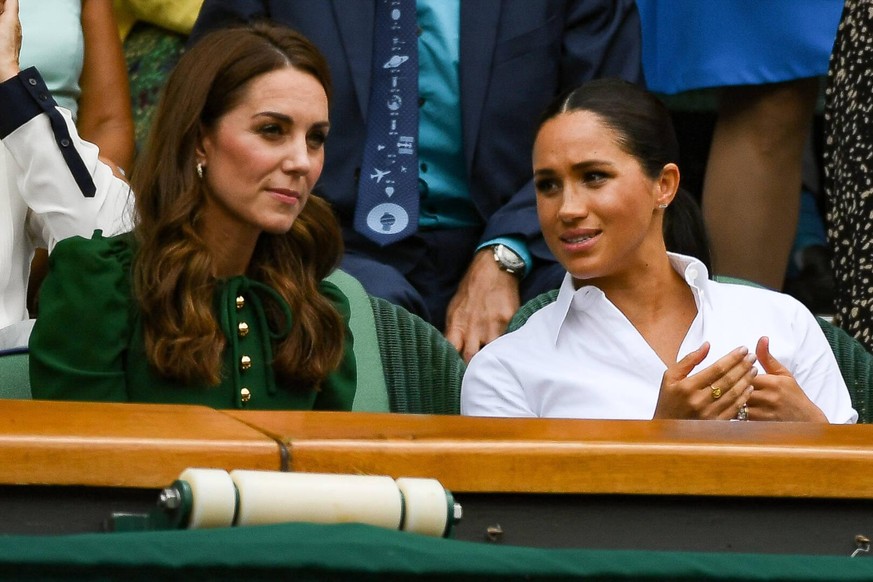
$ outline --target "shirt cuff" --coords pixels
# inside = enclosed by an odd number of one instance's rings
[[[525,264],[523,277],[526,277],[532,269],[533,258],[526,244],[522,238],[518,237],[497,237],[481,244],[477,247],[476,251],[499,244],[503,244],[521,257]]]
[[[0,139],[5,138],[19,128],[38,115],[45,112],[40,105],[40,98],[50,102],[50,106],[54,107],[55,103],[37,70],[31,67],[8,79],[0,84],[0,103],[2,103],[3,114],[0,118]]]
[[[0,139],[4,139],[31,120],[41,114],[47,115],[55,141],[83,196],[91,198],[95,195],[96,187],[89,171],[75,147],[73,138],[68,127],[43,79],[35,67],[30,67],[0,84],[0,106],[4,114],[0,117]]]

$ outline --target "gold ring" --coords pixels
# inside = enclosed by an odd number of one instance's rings
[[[711,395],[713,400],[717,400],[722,396],[722,392],[721,388],[715,387],[714,385],[710,385]]]

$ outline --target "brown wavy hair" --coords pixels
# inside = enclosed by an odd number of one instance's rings
[[[131,178],[136,196],[137,222],[134,231],[138,246],[132,267],[134,294],[143,315],[146,357],[159,374],[190,384],[216,385],[222,378],[222,354],[227,342],[212,307],[217,281],[213,273],[213,254],[201,235],[206,193],[203,181],[197,178],[195,151],[203,130],[211,127],[240,101],[253,78],[288,66],[312,75],[321,83],[330,101],[331,85],[327,61],[309,40],[288,28],[265,24],[210,32],[184,54],[169,77],[155,115],[147,143]],[[273,288],[287,301],[293,315],[290,334],[273,346],[277,384],[302,389],[317,389],[324,378],[338,366],[343,354],[344,324],[335,307],[318,292],[318,283],[336,267],[342,254],[342,235],[332,210],[324,200],[312,195],[287,234],[261,234],[245,275]],[[278,305],[267,311],[272,328],[283,329],[287,323]]]

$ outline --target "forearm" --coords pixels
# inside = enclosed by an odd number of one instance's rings
[[[82,4],[82,26],[84,41],[84,56],[83,69],[79,81],[81,89],[77,125],[82,138],[97,145],[103,158],[110,160],[125,171],[131,170],[134,154],[134,129],[126,64],[110,0],[85,0]]]

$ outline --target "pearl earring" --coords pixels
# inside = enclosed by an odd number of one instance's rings
[[[199,178],[202,179],[203,177],[203,167],[202,163],[198,162],[197,161],[196,167],[196,171]]]

